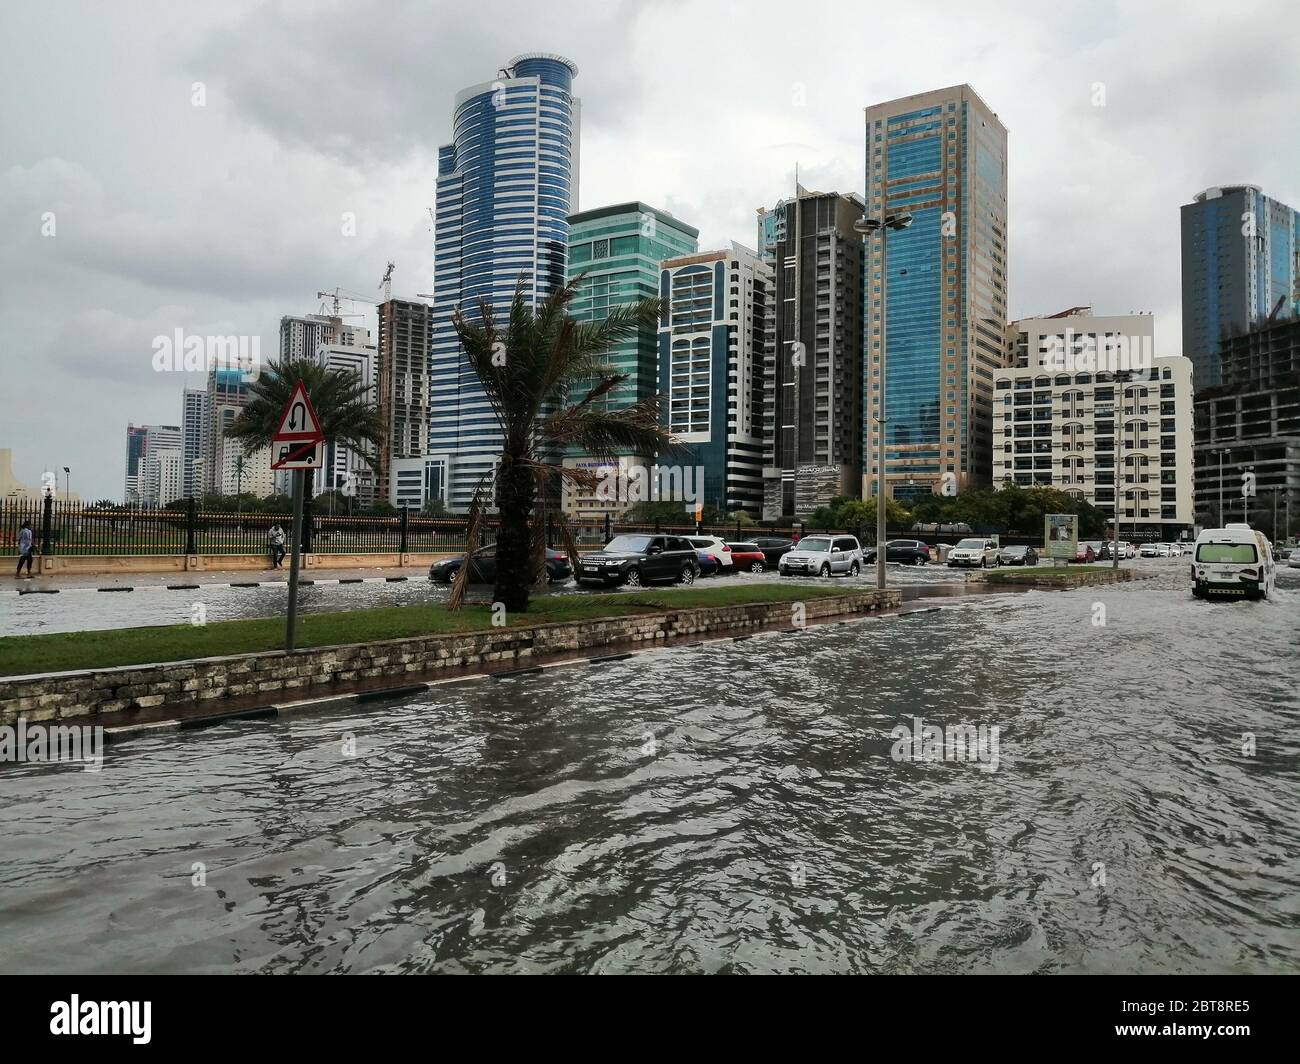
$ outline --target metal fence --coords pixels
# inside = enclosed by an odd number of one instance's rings
[[[34,500],[0,499],[0,550],[14,554],[21,526],[25,521],[32,528],[37,547],[43,554],[81,556],[116,555],[241,555],[269,553],[269,531],[277,523],[289,537],[292,527],[291,514],[203,512],[191,501],[180,509],[99,509],[52,499]],[[404,511],[394,516],[350,516],[313,513],[309,503],[304,508],[304,551],[324,554],[439,553],[465,549],[466,518],[426,518]],[[579,547],[601,546],[613,535],[638,532],[716,535],[735,542],[756,535],[788,535],[790,530],[771,525],[713,525],[570,521],[568,527]],[[565,542],[558,519],[547,518],[547,545],[562,548]],[[480,543],[494,542],[497,522],[490,515],[482,521]],[[837,530],[852,534],[859,530]]]

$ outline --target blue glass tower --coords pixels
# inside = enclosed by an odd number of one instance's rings
[[[431,345],[429,457],[442,464],[447,506],[459,512],[468,509],[475,487],[494,468],[501,439],[495,417],[456,338],[451,315],[458,308],[473,316],[485,299],[500,322],[521,279],[534,306],[566,282],[568,217],[577,207],[579,103],[570,93],[577,66],[558,55],[532,53],[513,58],[495,80],[465,89],[455,99],[453,142],[440,148],[436,195],[433,323]]]
[[[1193,361],[1193,385],[1198,391],[1222,383],[1220,341],[1239,335],[1270,318],[1285,319],[1300,313],[1300,212],[1265,195],[1257,185],[1234,185],[1209,188],[1181,208],[1182,304],[1183,354]]]
[[[874,495],[878,479],[878,430],[882,406],[885,414],[886,494],[896,497],[957,490],[989,481],[991,472],[993,372],[1005,362],[1007,294],[1007,130],[969,85],[959,85],[870,106],[866,112],[866,216],[879,219],[901,211],[913,214],[912,227],[870,239],[864,272],[863,441],[864,449],[863,494]]]

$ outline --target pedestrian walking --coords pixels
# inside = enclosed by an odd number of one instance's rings
[[[25,564],[27,571],[27,579],[32,579],[31,567],[34,550],[34,537],[29,521],[23,521],[20,527],[17,546],[19,551],[15,579],[19,578]]]
[[[286,553],[285,547],[286,541],[285,533],[279,524],[275,523],[271,527],[268,533],[268,541],[272,556],[273,568],[280,568]]]

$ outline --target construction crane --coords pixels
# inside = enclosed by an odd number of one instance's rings
[[[364,314],[343,314],[340,310],[340,301],[344,300],[369,304],[373,301],[345,294],[337,286],[333,292],[323,291],[318,291],[315,296],[322,301],[328,300],[332,303],[332,316],[340,318],[349,317],[364,317]],[[323,301],[320,310],[325,311],[325,306]]]
[[[391,299],[391,278],[395,269],[395,262],[389,261],[380,285],[384,292],[384,301],[387,302]]]

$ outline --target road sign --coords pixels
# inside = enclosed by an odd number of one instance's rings
[[[276,470],[317,469],[323,467],[325,446],[322,440],[276,442],[273,446],[273,451],[271,469]]]
[[[273,437],[273,444],[318,442],[323,440],[324,435],[303,383],[298,381],[282,413],[279,425]]]

